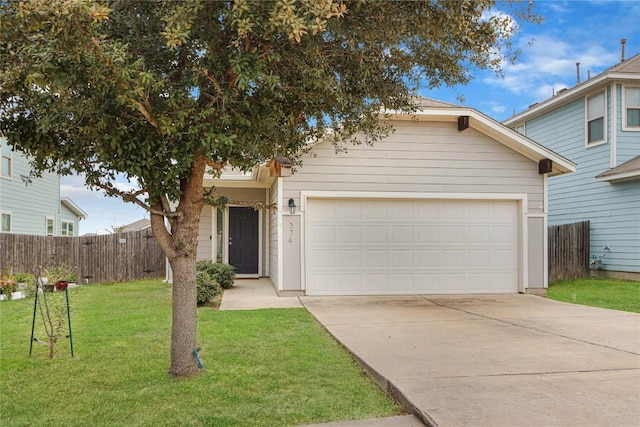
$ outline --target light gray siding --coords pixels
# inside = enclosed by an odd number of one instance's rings
[[[507,193],[528,194],[529,213],[540,213],[544,212],[543,177],[537,172],[537,164],[488,137],[471,128],[459,133],[456,123],[430,123],[398,122],[393,124],[397,130],[390,137],[371,146],[365,145],[350,146],[347,153],[335,153],[334,147],[327,143],[320,144],[313,149],[315,156],[305,157],[301,168],[291,177],[284,180],[283,201],[293,197],[300,207],[300,192],[304,190],[415,193]]]
[[[213,215],[215,210],[212,206],[206,205],[202,209],[199,227],[198,247],[197,258],[199,260],[213,260],[213,252],[212,247],[215,237],[215,230],[213,227]]]
[[[19,152],[12,152],[12,172],[10,178],[4,177],[0,177],[0,211],[11,214],[12,224],[11,232],[17,234],[46,235],[46,217],[53,218],[56,224],[55,234],[60,235],[60,189],[59,178],[56,174],[44,172],[42,178],[33,178],[28,186],[21,177],[28,176],[31,170],[28,159]],[[6,138],[0,137],[1,145],[7,144]],[[75,222],[76,227],[74,231],[77,235],[77,218]]]
[[[545,267],[545,251],[546,241],[545,237],[547,232],[545,225],[544,217],[529,217],[527,221],[528,225],[528,287],[540,289],[545,287],[547,273]]]
[[[527,136],[576,163],[576,173],[549,178],[549,226],[589,220],[591,229],[591,255],[602,256],[605,245],[611,248],[603,260],[602,268],[613,271],[640,272],[640,197],[640,180],[619,183],[597,182],[595,176],[610,168],[612,136],[615,132],[617,164],[640,155],[640,132],[621,132],[621,110],[611,112],[611,91],[607,90],[608,119],[606,144],[585,148],[585,100],[581,98],[544,115],[526,122]],[[621,106],[620,96],[616,96],[617,106]]]
[[[279,232],[278,234],[279,212],[273,208],[269,213],[268,239],[269,249],[269,275],[273,284],[277,287],[279,274],[278,255],[278,240]],[[280,180],[276,179],[273,182],[270,193],[270,198],[269,203],[272,205],[278,206],[278,202],[280,200],[279,181]]]

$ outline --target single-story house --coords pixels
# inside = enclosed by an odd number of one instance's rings
[[[272,177],[268,166],[260,166],[250,173],[228,172],[217,178],[205,176],[205,184],[232,201],[223,210],[206,205],[202,212],[198,258],[224,261],[236,266],[238,277],[268,277],[279,294],[336,295],[442,294],[544,292],[547,284],[547,178],[551,176],[576,171],[574,163],[473,109],[435,101],[423,99],[419,111],[411,114],[390,112],[394,133],[377,143],[348,146],[347,152],[337,152],[330,142],[318,142],[302,159],[302,164],[290,177]],[[274,206],[255,210],[258,205]]]

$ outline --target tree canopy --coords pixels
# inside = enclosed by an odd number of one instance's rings
[[[89,185],[149,209],[154,233],[174,268],[174,288],[187,289],[181,297],[174,293],[174,325],[196,310],[184,301],[195,288],[195,273],[176,264],[181,257],[195,263],[199,214],[203,202],[202,177],[207,167],[218,170],[227,164],[247,169],[278,155],[297,161],[311,140],[330,136],[339,145],[362,133],[373,142],[390,131],[379,120],[380,107],[411,111],[413,96],[419,88],[467,83],[475,68],[500,70],[502,64],[518,56],[512,41],[517,29],[517,20],[535,21],[530,4],[500,2],[498,11],[494,0],[360,1],[319,0],[149,1],[30,0],[1,2],[0,130],[14,147],[31,156],[35,171],[53,170],[63,174],[81,173]],[[195,341],[195,323],[186,326],[192,336],[175,350],[177,335],[173,335],[172,374],[189,371],[184,361],[175,363],[173,350],[182,352]],[[122,192],[114,182],[119,173],[138,183],[139,191]],[[169,217],[171,229],[165,228],[162,217]]]

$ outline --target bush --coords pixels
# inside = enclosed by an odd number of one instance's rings
[[[212,301],[215,297],[221,293],[221,289],[217,282],[205,271],[196,271],[197,297],[197,304],[204,304]]]
[[[229,289],[233,287],[235,276],[235,267],[228,264],[221,263],[208,260],[197,261],[196,270],[198,272],[205,272],[224,289]]]
[[[64,280],[70,282],[76,282],[76,267],[71,265],[67,263],[63,263],[61,266],[55,267],[45,269],[45,276],[48,280],[48,284],[53,285],[56,281]]]

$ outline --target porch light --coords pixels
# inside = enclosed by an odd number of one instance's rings
[[[295,202],[293,198],[290,198],[288,201],[289,211],[290,209],[290,214],[295,214],[296,208]]]

